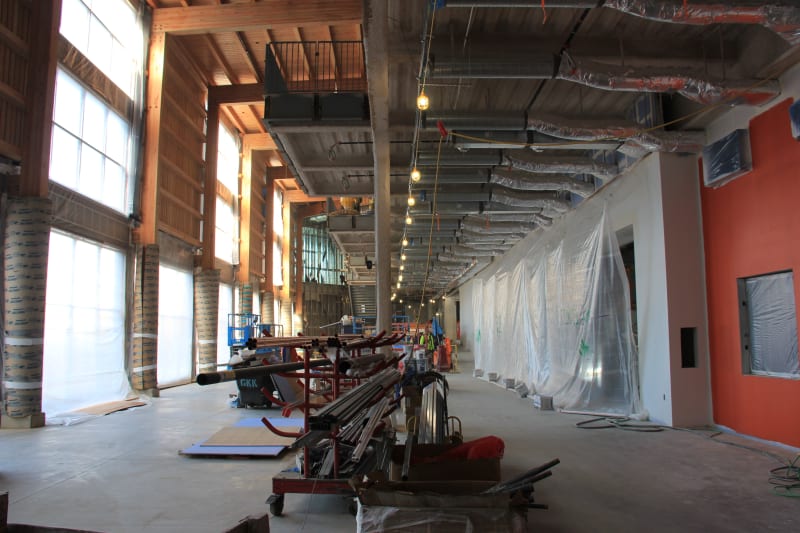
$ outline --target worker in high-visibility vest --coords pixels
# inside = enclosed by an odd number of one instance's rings
[[[432,354],[435,349],[435,339],[434,335],[429,332],[426,327],[426,330],[421,334],[419,344],[425,348],[426,354]]]

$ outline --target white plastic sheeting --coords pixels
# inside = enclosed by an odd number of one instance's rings
[[[217,348],[217,360],[218,364],[226,364],[230,358],[230,349],[228,345],[228,315],[233,313],[233,286],[220,283],[219,290],[218,321]]]
[[[125,325],[124,321],[125,283],[125,256],[121,251],[53,231],[50,236],[45,317],[43,396],[43,410],[49,417],[96,404],[124,399],[131,390],[125,370]]]
[[[193,272],[168,267],[161,264],[159,270],[159,321],[157,382],[161,387],[190,381],[192,371],[193,311]]]
[[[745,311],[750,329],[750,343],[751,371],[758,374],[787,376],[797,376],[800,372],[800,360],[798,360],[798,345],[797,324],[794,297],[793,272],[783,272],[775,274],[750,278],[745,281],[745,287],[747,306]]]
[[[628,283],[615,235],[609,226],[604,205],[587,205],[579,212],[572,212],[570,224],[561,224],[522,242],[504,258],[503,265],[487,278],[474,280],[469,288],[471,307],[463,311],[473,313],[475,367],[526,383],[533,392],[554,397],[554,405],[563,409],[607,413],[630,414],[640,412],[638,385],[637,355],[632,332]]]

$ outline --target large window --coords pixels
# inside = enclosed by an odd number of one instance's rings
[[[272,242],[273,264],[273,286],[283,286],[283,281],[282,275],[283,271],[283,261],[282,246],[284,235],[282,198],[282,194],[276,189],[274,193],[273,224],[273,231],[274,233]]]
[[[99,403],[123,399],[130,390],[124,367],[125,353],[124,293],[125,283],[125,256],[121,251],[52,230],[50,238],[46,295],[44,353],[43,410],[50,416]]]
[[[793,273],[792,271],[738,279],[740,319],[740,327],[744,373],[796,378],[800,377],[800,360],[798,356],[798,340],[794,293]]]
[[[238,141],[231,132],[220,124],[217,166],[217,179],[218,183],[216,205],[216,213],[215,256],[220,259],[232,264],[238,263],[238,228],[236,212],[238,193],[239,153]]]
[[[143,43],[143,33],[136,12],[126,0],[63,0],[60,33],[112,81],[129,96],[134,95],[137,79],[137,74],[141,71]]]
[[[191,272],[160,265],[159,274],[158,362],[157,380],[160,387],[189,381],[191,377],[193,355],[192,350],[193,328],[193,276]]]
[[[64,70],[60,68],[57,72],[50,168],[50,179],[122,213],[126,213],[127,206],[130,130],[129,123]]]
[[[344,274],[344,257],[329,235],[327,228],[320,224],[303,225],[303,269],[304,281],[335,285],[341,282],[340,276]]]
[[[226,364],[230,358],[230,349],[228,345],[228,315],[233,313],[233,289],[231,285],[224,284],[220,284],[219,289],[218,318],[217,353],[217,358],[218,364]]]

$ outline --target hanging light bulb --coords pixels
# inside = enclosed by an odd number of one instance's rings
[[[428,96],[424,92],[424,90],[422,90],[417,98],[417,108],[422,111],[428,110],[430,102]]]
[[[405,261],[407,257],[405,253],[401,254],[401,260],[404,261]]]
[[[400,289],[401,288],[401,284],[399,281],[397,284],[397,289]]]
[[[419,182],[421,178],[421,174],[419,170],[415,167],[411,172],[411,179],[414,183]]]
[[[409,242],[407,238],[404,237],[402,241],[402,246],[408,246]],[[403,256],[403,259],[405,259],[405,253]]]
[[[398,277],[398,282],[402,282],[403,280],[403,276],[401,273]]]
[[[399,268],[400,271],[404,271],[405,266],[401,264]]]
[[[413,222],[413,220],[411,216],[407,216],[405,220],[406,225],[411,225]]]
[[[414,197],[410,195],[409,196],[407,202],[408,206],[414,206],[416,202]]]

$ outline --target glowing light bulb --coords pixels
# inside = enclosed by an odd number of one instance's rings
[[[417,98],[417,108],[422,111],[428,110],[430,103],[429,98],[422,90]]]
[[[420,172],[417,168],[414,168],[411,173],[411,180],[416,183],[420,181],[421,177],[421,173]]]
[[[404,281],[403,280],[403,276],[401,273],[398,277],[398,282]]]
[[[414,197],[413,196],[409,196],[407,202],[408,206],[414,206],[416,202]]]
[[[407,257],[406,254],[402,254],[401,256],[401,260],[404,261],[405,261]]]
[[[405,222],[407,225],[411,225],[413,222],[413,220],[411,216],[407,216],[405,220]]]
[[[402,246],[408,246],[409,242],[405,237],[402,241]],[[405,257],[405,255],[403,255],[403,260]]]
[[[399,271],[403,271],[405,267],[403,266],[405,265],[400,265],[399,269],[401,270]]]

